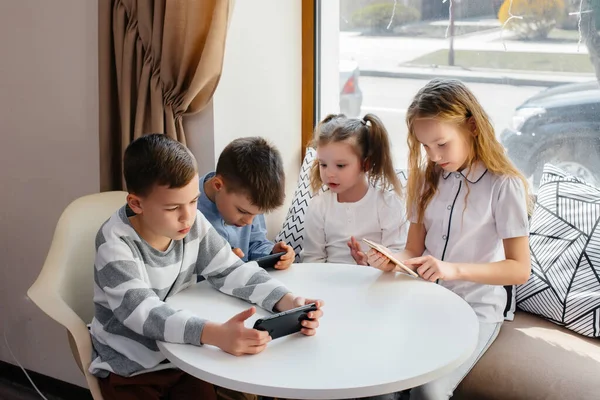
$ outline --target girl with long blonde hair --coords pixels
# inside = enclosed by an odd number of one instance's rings
[[[528,240],[528,213],[531,208],[528,192],[528,183],[507,157],[503,147],[498,141],[489,118],[474,95],[462,82],[455,80],[433,79],[417,93],[407,112],[409,159],[409,173],[407,202],[410,224],[405,250],[394,255],[426,280],[439,283],[457,294],[470,304],[479,320],[479,338],[477,348],[469,360],[447,376],[411,390],[411,399],[446,399],[451,397],[456,387],[496,338],[504,318],[504,310],[509,300],[504,285],[525,284],[530,274],[530,256]],[[378,251],[368,251],[368,264],[384,271],[392,271],[396,267]]]

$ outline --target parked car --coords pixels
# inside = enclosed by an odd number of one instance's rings
[[[593,185],[600,186],[600,86],[598,81],[562,85],[544,90],[526,101],[516,109],[513,119],[512,126],[502,132],[499,139],[507,150],[509,156],[519,169],[529,177],[533,177],[534,188],[538,186],[544,163],[551,163],[571,174],[581,178]]]
[[[362,93],[359,86],[359,78],[360,74],[357,62],[348,60],[341,60],[339,64],[340,94],[340,112],[349,117],[357,117],[361,114],[362,97]]]

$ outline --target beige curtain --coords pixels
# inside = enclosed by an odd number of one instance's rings
[[[125,148],[134,139],[149,133],[164,133],[185,144],[186,140],[182,120],[183,115],[199,112],[208,104],[217,86],[221,74],[229,14],[232,4],[230,0],[99,0],[99,58],[101,191],[123,189],[122,166],[122,156]]]

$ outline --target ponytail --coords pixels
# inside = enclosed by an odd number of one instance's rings
[[[365,154],[365,170],[368,174],[370,182],[375,185],[380,184],[386,190],[394,190],[398,195],[402,194],[401,186],[394,169],[388,132],[380,119],[376,116],[372,114],[366,114],[362,120],[368,130],[367,143]]]

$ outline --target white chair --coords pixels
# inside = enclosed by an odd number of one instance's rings
[[[95,250],[95,237],[101,225],[120,207],[126,203],[126,192],[106,192],[82,197],[72,202],[63,212],[57,224],[49,252],[43,267],[38,277],[27,293],[30,299],[44,312],[67,329],[69,343],[76,362],[85,377],[92,396],[97,400],[103,400],[96,378],[87,371],[91,362],[92,342],[86,325],[92,320],[94,312],[93,299],[93,278]]]

